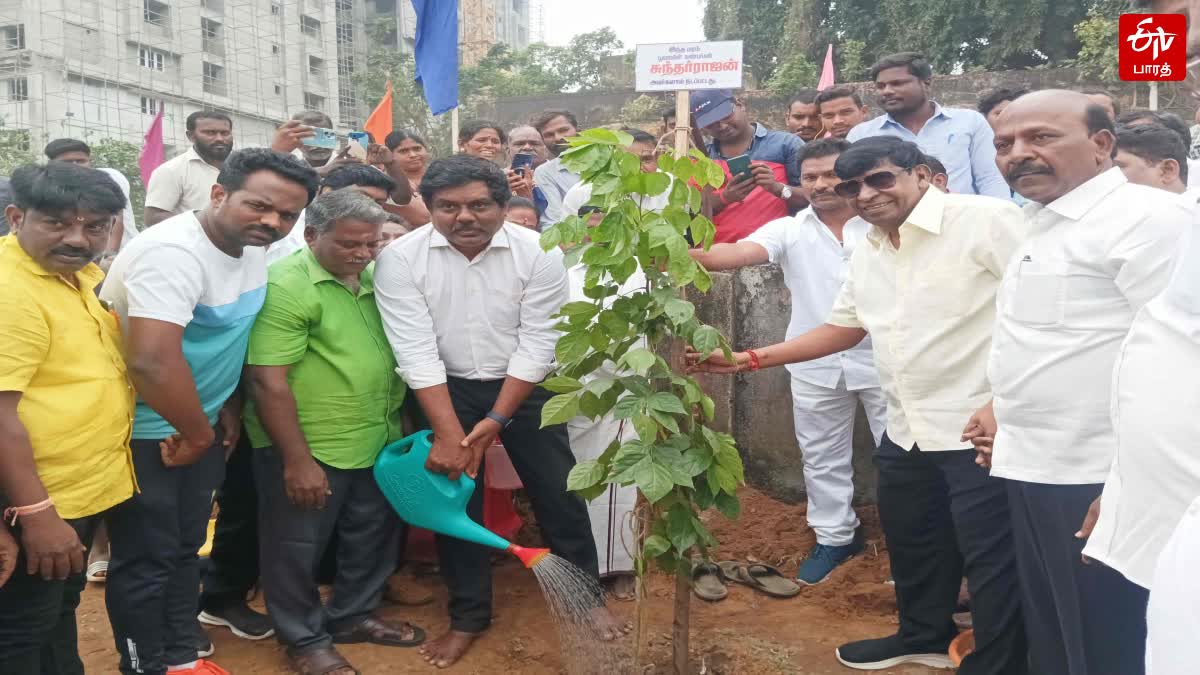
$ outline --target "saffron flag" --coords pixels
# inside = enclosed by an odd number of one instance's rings
[[[160,101],[158,113],[144,136],[144,143],[138,161],[139,170],[143,186],[148,186],[152,174],[165,160],[165,149],[162,130],[163,114],[162,104]]]
[[[364,125],[364,130],[370,133],[375,143],[383,144],[387,136],[393,129],[393,112],[392,107],[393,100],[392,85],[389,79],[387,83],[385,93],[380,102],[367,119]]]
[[[414,52],[416,73],[416,80],[423,88],[426,101],[434,115],[440,115],[458,106],[458,30],[458,0],[412,0],[417,20]]]
[[[831,87],[835,84],[835,80],[833,56],[833,49],[832,44],[828,44],[827,52],[817,88],[820,91]]]

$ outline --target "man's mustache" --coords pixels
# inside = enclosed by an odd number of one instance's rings
[[[69,257],[87,258],[91,259],[95,257],[95,253],[87,249],[82,249],[70,246],[60,246],[52,249],[51,254]]]
[[[1054,175],[1054,171],[1050,167],[1033,162],[1027,161],[1019,164],[1008,171],[1005,175],[1007,181],[1012,182],[1025,175]]]

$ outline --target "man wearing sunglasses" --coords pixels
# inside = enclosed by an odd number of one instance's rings
[[[827,323],[783,343],[735,354],[731,363],[719,353],[688,355],[696,370],[727,373],[808,361],[849,349],[871,334],[875,364],[888,405],[887,430],[874,458],[879,471],[878,504],[895,582],[900,628],[896,635],[849,643],[836,650],[840,663],[856,669],[873,670],[909,663],[949,668],[948,646],[957,633],[952,617],[964,572],[971,592],[976,648],[959,667],[963,675],[1021,675],[1026,672],[1024,631],[1021,622],[1008,504],[1004,484],[975,463],[973,444],[962,440],[959,418],[990,398],[986,367],[995,313],[995,295],[1006,264],[1027,230],[1019,210],[1009,201],[980,196],[944,193],[931,186],[931,174],[917,145],[887,136],[856,142],[837,159],[834,170],[842,180],[836,189],[872,227],[852,257],[848,274]]]

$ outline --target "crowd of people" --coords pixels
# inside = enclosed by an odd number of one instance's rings
[[[276,637],[298,674],[354,674],[337,643],[417,647],[433,667],[457,663],[492,620],[491,564],[487,548],[439,535],[436,549],[448,596],[449,629],[433,640],[418,626],[377,615],[390,578],[405,559],[406,530],[373,480],[373,466],[382,448],[419,428],[433,429],[429,470],[482,479],[484,457],[501,444],[526,491],[547,546],[625,598],[631,593],[634,488],[614,486],[589,504],[565,488],[569,471],[635,431],[611,417],[541,427],[542,380],[553,372],[558,308],[583,296],[585,269],[540,246],[538,232],[575,214],[599,222],[589,186],[560,159],[581,124],[569,110],[548,110],[515,129],[476,119],[461,126],[457,155],[436,159],[419,133],[395,130],[360,157],[304,143],[332,121],[321,112],[303,111],[280,126],[269,148],[238,148],[231,118],[209,110],[187,117],[188,151],[155,169],[147,187],[142,227],[133,219],[128,181],[111,169],[93,169],[87,143],[61,138],[46,145],[47,161],[12,173],[0,256],[0,445],[0,673],[81,673],[74,613],[87,578],[102,581],[121,673],[222,675],[203,625],[226,628],[249,641]],[[785,342],[724,355],[688,352],[685,368],[719,374],[787,366],[814,547],[805,553],[795,580],[813,586],[864,549],[853,504],[852,435],[860,405],[877,444],[878,500],[900,615],[896,634],[840,645],[836,657],[848,667],[873,671],[909,662],[947,668],[964,577],[976,644],[959,669],[977,675],[1145,673],[1148,603],[1154,673],[1190,673],[1184,635],[1197,635],[1195,584],[1163,587],[1160,578],[1186,579],[1200,513],[1200,462],[1187,448],[1197,390],[1181,373],[1200,362],[1196,317],[1200,304],[1190,130],[1176,115],[1120,110],[1118,99],[1104,92],[996,90],[971,110],[936,103],[932,67],[921,54],[902,52],[871,67],[880,115],[851,87],[799,92],[786,106],[786,131],[753,120],[746,100],[727,90],[695,92],[690,97],[690,137],[727,172],[725,185],[704,195],[717,243],[691,254],[710,271],[772,262],[782,266],[792,305]],[[679,121],[670,112],[658,132],[626,129],[643,171],[654,173]],[[600,639],[616,640],[630,630],[598,598],[588,598]],[[484,523],[484,489],[467,504],[470,517]],[[255,588],[263,589],[266,615],[247,604]],[[662,209],[664,199],[646,195],[640,208]]]

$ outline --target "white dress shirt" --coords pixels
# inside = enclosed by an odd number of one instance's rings
[[[175,213],[202,209],[211,202],[211,188],[216,182],[220,170],[208,163],[198,154],[193,146],[188,148],[185,152],[165,162],[154,170],[146,187],[144,206]]]
[[[1166,289],[1143,307],[1135,318],[1121,347],[1113,373],[1112,424],[1115,431],[1115,455],[1104,488],[1100,518],[1084,550],[1086,554],[1115,569],[1135,583],[1151,589],[1156,563],[1176,524],[1200,492],[1200,450],[1196,449],[1200,432],[1200,358],[1200,221],[1191,226]]]
[[[743,240],[757,244],[766,250],[770,261],[781,266],[791,299],[791,315],[786,335],[789,340],[824,324],[846,277],[854,250],[865,241],[870,224],[858,217],[851,218],[843,227],[843,241],[839,241],[810,206],[795,216],[782,218],[767,223]],[[879,387],[879,378],[874,365],[870,335],[856,346],[843,352],[811,361],[786,365],[789,372],[804,382],[831,389],[838,387],[839,380],[844,376],[847,390],[854,391]]]
[[[997,301],[997,317],[989,367],[998,430],[992,460],[992,475],[1021,481],[1050,484],[1100,484],[1107,477],[1116,445],[1110,418],[1111,376],[1118,352],[1135,314],[1167,284],[1171,261],[1192,216],[1179,199],[1161,190],[1129,183],[1119,168],[1111,168],[1045,206],[1031,202],[1023,208],[1030,234],[1010,261]]]
[[[1170,536],[1154,569],[1154,586],[1149,596],[1147,612],[1146,675],[1196,675],[1195,640],[1200,634],[1200,579],[1195,572],[1200,562],[1200,498],[1196,498]]]
[[[969,417],[992,397],[985,376],[995,312],[995,294],[1008,259],[1024,235],[1025,225],[1019,209],[1009,201],[989,197],[943,193],[931,186],[900,228],[901,247],[896,249],[885,232],[874,226],[852,256],[851,269],[827,322],[837,326],[863,328],[872,336],[875,362],[888,403],[887,436],[905,450],[917,445],[924,451],[966,450],[973,445],[961,442],[961,433]]]
[[[482,252],[470,261],[429,224],[392,243],[378,255],[375,273],[375,293],[385,330],[396,357],[398,372],[414,390],[444,384],[448,376],[489,382],[510,376],[529,382],[541,382],[553,368],[555,348],[559,335],[552,317],[568,300],[567,276],[561,250],[542,251],[538,233],[506,221]]]

